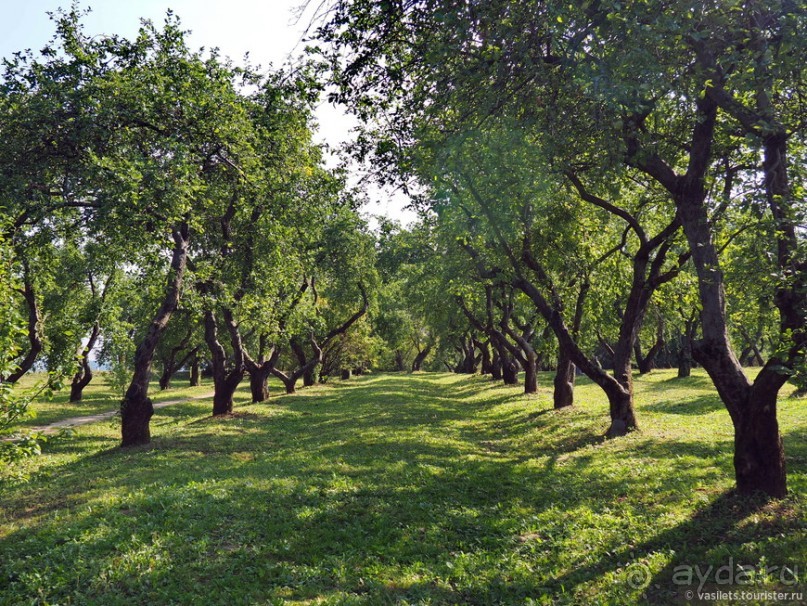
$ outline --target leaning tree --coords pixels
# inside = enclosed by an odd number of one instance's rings
[[[693,353],[709,374],[731,416],[735,431],[735,472],[739,491],[782,496],[786,491],[784,456],[776,418],[776,395],[805,355],[804,239],[799,227],[804,211],[796,159],[803,148],[804,97],[802,93],[805,8],[789,0],[745,4],[683,0],[665,4],[593,2],[580,5],[542,0],[516,3],[504,0],[483,3],[451,2],[376,3],[358,0],[334,4],[318,33],[330,46],[336,80],[342,87],[334,97],[347,101],[367,121],[386,113],[384,138],[371,131],[359,143],[359,150],[408,169],[406,149],[417,137],[417,126],[431,121],[446,133],[484,125],[491,117],[506,115],[538,126],[551,147],[549,158],[565,172],[571,167],[601,174],[603,183],[624,171],[664,191],[688,242],[698,279],[702,339],[693,342]],[[769,296],[779,312],[780,344],[753,382],[744,374],[730,343],[725,300],[725,278],[716,241],[715,211],[722,205],[710,192],[721,171],[715,160],[744,147],[763,157],[747,173],[757,177],[759,208],[774,229],[759,232],[765,237],[778,280]],[[582,145],[585,164],[574,167]],[[530,293],[537,306],[544,307],[537,293]]]

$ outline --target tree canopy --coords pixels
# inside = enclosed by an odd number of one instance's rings
[[[371,370],[480,372],[503,382],[537,392],[540,371],[553,371],[554,408],[573,406],[575,376],[585,374],[607,396],[610,439],[640,428],[634,400],[634,373],[646,374],[658,365],[677,366],[683,378],[695,363],[705,368],[733,423],[735,477],[740,493],[786,494],[784,451],[777,421],[778,394],[789,379],[807,390],[807,205],[805,201],[805,66],[807,11],[797,1],[592,1],[576,4],[553,1],[342,0],[323,3],[308,59],[276,70],[238,66],[217,52],[191,49],[179,19],[169,12],[161,26],[145,20],[135,38],[86,35],[78,8],[54,14],[55,38],[40,54],[20,53],[5,61],[0,88],[0,282],[4,287],[0,385],[8,401],[15,382],[38,365],[70,380],[73,401],[93,378],[92,359],[106,364],[122,394],[122,445],[150,441],[150,379],[157,370],[163,390],[184,366],[195,382],[202,367],[214,378],[213,415],[229,415],[238,384],[249,375],[253,402],[267,400],[270,375],[287,390]],[[324,92],[359,117],[362,125],[348,151],[382,181],[406,190],[420,216],[412,226],[361,214],[362,186],[354,187],[346,168],[330,168],[314,138],[316,106]],[[3,405],[8,425],[25,408]]]

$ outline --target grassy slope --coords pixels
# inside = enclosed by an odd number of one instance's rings
[[[541,377],[542,393],[530,397],[482,379],[445,374],[379,375],[309,389],[259,405],[248,404],[248,390],[243,386],[234,418],[210,419],[210,402],[184,403],[160,410],[152,421],[153,445],[124,451],[117,448],[118,428],[110,422],[79,428],[73,437],[49,444],[44,455],[29,462],[30,482],[0,486],[0,603],[84,604],[384,604],[667,603],[676,597],[673,569],[680,564],[790,564],[805,573],[807,424],[804,400],[782,399],[780,417],[788,458],[791,497],[762,507],[730,497],[732,440],[729,418],[702,374],[681,381],[665,370],[636,380],[641,431],[607,443],[600,438],[607,426],[606,403],[597,387],[580,382],[575,411],[553,412],[548,374]]]

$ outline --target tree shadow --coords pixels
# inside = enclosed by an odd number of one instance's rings
[[[521,604],[548,594],[580,604],[579,592],[654,551],[677,550],[670,563],[653,577],[645,599],[672,600],[671,573],[676,562],[717,560],[713,548],[739,549],[748,540],[760,541],[799,529],[785,514],[782,525],[754,529],[748,521],[755,511],[723,492],[686,521],[630,545],[619,542],[624,534],[609,531],[571,557],[564,552],[573,543],[592,540],[581,536],[577,516],[600,514],[618,524],[663,516],[667,501],[689,508],[687,494],[699,496],[698,484],[717,485],[730,465],[730,442],[665,442],[639,434],[606,444],[599,430],[600,413],[507,406],[522,395],[467,388],[448,377],[437,392],[429,376],[415,375],[408,390],[410,377],[374,378],[273,398],[264,405],[239,404],[234,418],[213,418],[199,401],[165,408],[166,431],[146,446],[127,449],[107,448],[112,438],[80,435],[79,442],[52,445],[54,454],[78,453],[83,446],[97,451],[56,468],[3,498],[3,515],[14,522],[0,538],[0,595],[42,595],[42,601],[111,604],[148,603],[261,603],[268,602]],[[619,602],[611,592],[604,601],[632,603],[631,591]],[[785,435],[788,441],[804,437],[801,430]],[[685,464],[687,460],[709,461],[701,468]],[[648,481],[657,482],[661,489],[648,489]]]
[[[721,410],[725,410],[725,406],[716,394],[703,396],[676,401],[660,401],[643,405],[644,410],[668,414],[697,416],[707,414]]]

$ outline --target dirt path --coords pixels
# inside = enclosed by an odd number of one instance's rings
[[[26,430],[35,433],[48,435],[56,433],[62,429],[76,427],[104,420],[109,419],[119,414],[120,410],[114,410],[91,415],[67,418],[48,425],[33,427]],[[153,404],[154,410],[177,404],[197,400],[207,399],[213,397],[213,392],[203,395],[189,398],[159,402]],[[8,436],[4,441],[16,439],[14,436]]]

